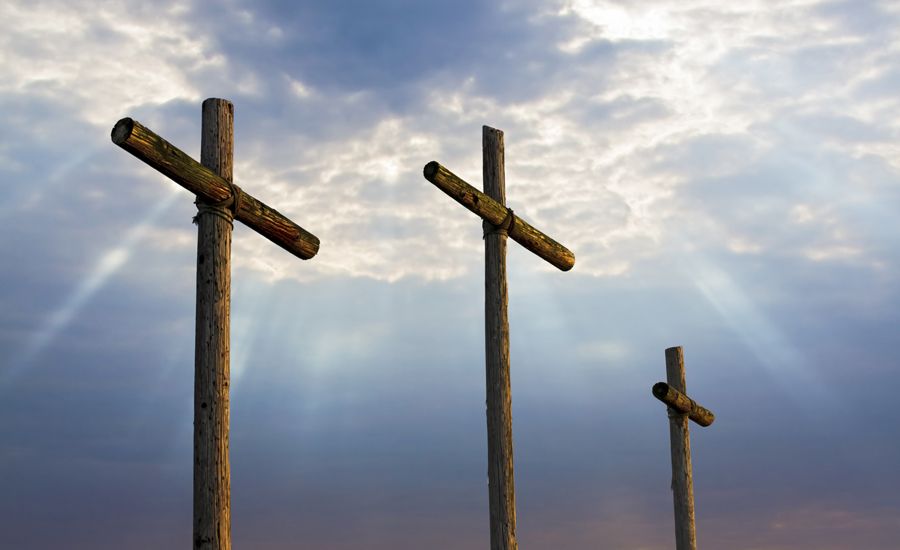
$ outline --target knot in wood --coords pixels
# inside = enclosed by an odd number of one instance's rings
[[[516,217],[512,208],[509,208],[505,217],[499,225],[494,225],[486,220],[483,223],[483,240],[489,235],[500,235],[508,237],[514,226]]]

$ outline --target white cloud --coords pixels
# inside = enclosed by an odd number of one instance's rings
[[[107,2],[100,6],[87,6],[74,2],[5,2],[0,9],[0,49],[3,53],[3,78],[0,82],[0,93],[40,96],[67,107],[74,116],[101,126],[108,126],[130,109],[147,104],[159,104],[174,100],[202,100],[196,81],[192,83],[191,72],[210,67],[223,67],[225,59],[211,51],[210,40],[197,34],[183,19],[184,5],[178,3],[140,6],[134,3]]]
[[[897,120],[884,114],[896,109],[897,95],[867,97],[871,83],[889,73],[900,42],[884,29],[865,34],[813,1],[728,3],[658,1],[627,4],[573,0],[530,19],[536,37],[560,21],[579,22],[556,28],[553,42],[519,55],[514,66],[453,66],[411,84],[409,105],[380,112],[378,89],[320,89],[312,76],[283,67],[236,63],[210,28],[190,24],[190,5],[177,2],[159,7],[112,3],[91,11],[75,3],[41,4],[9,3],[0,8],[5,71],[0,93],[39,96],[66,106],[73,116],[101,128],[134,109],[175,101],[198,103],[209,90],[256,101],[266,97],[267,109],[254,106],[252,126],[267,130],[241,136],[235,174],[246,189],[323,238],[321,253],[303,266],[275,247],[260,246],[256,235],[238,234],[235,264],[273,277],[315,278],[343,274],[395,281],[405,277],[450,279],[476,266],[480,258],[479,221],[432,188],[421,176],[422,165],[435,158],[475,185],[480,186],[480,126],[485,123],[506,131],[508,203],[521,215],[575,251],[577,271],[600,276],[624,276],[671,244],[672,225],[682,234],[703,235],[695,245],[741,254],[764,255],[778,247],[791,246],[798,258],[869,261],[864,235],[787,241],[773,214],[800,221],[801,214],[821,211],[834,197],[816,177],[799,187],[811,190],[802,200],[777,193],[767,197],[767,208],[738,206],[731,198],[693,195],[710,179],[750,181],[761,160],[818,152],[846,160],[845,173],[852,173],[854,161],[875,159],[898,170]],[[290,30],[251,10],[231,6],[230,33],[262,37],[259,47],[283,54]],[[487,80],[503,83],[523,66],[534,68],[530,94],[489,86]],[[16,158],[0,149],[0,164],[14,168]],[[780,231],[755,232],[765,224]],[[536,269],[552,269],[535,260]]]

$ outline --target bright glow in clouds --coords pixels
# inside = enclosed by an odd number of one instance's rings
[[[810,117],[835,110],[856,116],[862,125],[882,125],[883,140],[826,140],[830,151],[851,161],[868,156],[896,164],[896,140],[887,139],[897,122],[883,114],[897,99],[856,97],[861,85],[886,73],[891,57],[875,52],[854,56],[854,64],[831,67],[840,86],[822,86],[804,64],[808,49],[824,46],[857,50],[865,37],[846,35],[846,29],[812,12],[812,2],[727,5],[655,1],[627,4],[578,0],[561,5],[557,14],[536,18],[538,23],[567,18],[583,22],[572,28],[558,73],[538,93],[508,102],[478,86],[484,75],[463,73],[451,85],[425,89],[429,102],[366,124],[350,125],[339,135],[324,140],[293,132],[309,125],[258,121],[270,131],[248,136],[240,145],[236,180],[295,217],[315,233],[329,236],[317,260],[297,270],[278,249],[235,243],[256,253],[236,255],[237,266],[258,271],[271,279],[292,278],[306,280],[342,274],[395,281],[407,277],[444,280],[466,271],[467,230],[473,221],[450,207],[420,176],[422,164],[435,158],[479,186],[479,127],[486,122],[507,132],[507,178],[511,205],[576,251],[579,272],[603,277],[628,275],[637,262],[656,256],[666,244],[665,229],[675,215],[679,196],[700,178],[747,172],[761,156],[777,150],[789,154],[795,144],[823,138],[793,122],[795,112]],[[241,96],[256,97],[268,90],[282,90],[285,104],[340,114],[362,112],[375,95],[358,91],[320,93],[311,78],[279,70],[264,82],[254,67],[239,67],[213,47],[214,38],[190,30],[183,20],[184,5],[163,8],[158,19],[110,11],[90,21],[79,17],[81,10],[66,3],[50,16],[16,4],[4,6],[9,73],[7,92],[36,93],[79,104],[73,111],[104,128],[134,106],[177,100],[199,102],[200,78]],[[810,260],[856,259],[854,243],[818,244]],[[714,246],[765,253],[766,240],[731,233]],[[234,14],[246,32],[267,35],[271,24],[246,8]],[[32,35],[59,51],[43,58],[14,46]],[[105,28],[122,44],[113,49],[91,43],[90,29]],[[592,48],[608,43],[617,53],[606,58],[582,60]],[[713,223],[719,212],[695,207],[694,217],[700,224]],[[871,37],[885,52],[899,49],[898,42]],[[248,124],[237,101],[237,126]],[[727,153],[718,143],[740,143]],[[228,72],[236,75],[227,85],[219,80]],[[392,234],[384,234],[384,225],[398,227]],[[62,92],[74,89],[81,95],[69,97]],[[410,248],[422,254],[397,254]],[[415,234],[401,228],[416,225]],[[796,81],[787,94],[788,78]]]
[[[659,6],[623,5],[619,3],[587,0],[574,0],[561,11],[563,15],[572,12],[596,25],[599,36],[613,40],[647,40],[668,39],[677,28],[673,25],[673,21],[667,16],[671,11],[661,9]],[[584,46],[586,39],[579,44]]]
[[[860,89],[890,71],[892,51],[900,51],[900,40],[854,34],[817,11],[813,2],[717,4],[660,0],[629,4],[577,0],[560,4],[556,15],[541,15],[535,25],[566,18],[579,20],[563,43],[564,63],[539,93],[509,101],[478,87],[486,75],[461,73],[451,86],[425,87],[430,101],[321,141],[292,132],[308,125],[260,121],[271,131],[249,136],[242,150],[261,153],[237,159],[236,177],[259,195],[296,214],[310,230],[330,237],[318,260],[295,270],[277,249],[261,248],[253,255],[236,255],[237,266],[263,272],[266,277],[308,279],[344,274],[395,281],[408,276],[442,280],[464,273],[467,239],[456,239],[473,221],[446,206],[420,176],[421,166],[434,157],[478,186],[479,127],[488,122],[507,131],[507,171],[511,205],[576,251],[579,272],[603,277],[629,275],[635,263],[658,254],[680,193],[705,176],[742,172],[768,151],[790,151],[796,142],[823,139],[814,132],[797,132],[789,114],[847,113],[861,124],[881,127],[882,140],[826,140],[830,151],[851,161],[869,156],[896,166],[896,140],[888,138],[900,122],[883,115],[898,103],[894,96],[864,97]],[[0,92],[46,96],[72,105],[72,112],[103,128],[134,107],[176,100],[199,102],[201,89],[215,83],[218,91],[251,97],[283,89],[283,102],[339,113],[363,112],[373,94],[355,89],[321,94],[310,76],[277,70],[265,82],[254,67],[243,67],[215,48],[216,39],[192,28],[183,18],[191,9],[178,3],[153,9],[154,17],[143,17],[124,6],[110,6],[91,15],[71,3],[40,7],[13,3],[0,8],[7,75]],[[289,35],[249,7],[232,14],[244,32],[258,34],[275,48]],[[825,47],[852,52],[854,62],[825,67],[839,84],[825,86],[808,63],[809,49]],[[854,243],[833,243],[807,255],[812,260],[858,259]],[[765,252],[766,240],[731,234],[714,245],[726,248]],[[701,139],[710,144],[732,141],[744,144],[724,159],[722,150],[684,149]],[[383,225],[416,225],[416,235],[383,235]],[[607,42],[617,54],[597,60],[580,58]],[[700,209],[694,215],[700,224],[719,213]],[[91,39],[101,28],[115,47]],[[400,258],[395,251],[412,248],[424,253]],[[44,50],[18,47],[37,38]],[[237,125],[245,124],[238,101]],[[273,134],[283,143],[272,150]],[[443,250],[429,243],[445,242]]]

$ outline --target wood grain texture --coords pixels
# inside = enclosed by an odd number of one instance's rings
[[[517,550],[511,400],[507,280],[506,267],[507,236],[488,230],[485,239],[485,298],[486,396],[488,448],[488,471],[491,550]],[[501,207],[505,202],[504,144],[502,131],[484,126],[483,131],[483,178],[485,194]]]
[[[490,224],[495,225],[502,224],[508,213],[508,207],[486,194],[478,190],[437,162],[433,161],[425,166],[423,172],[425,178],[463,206]],[[562,271],[569,271],[575,264],[575,255],[564,246],[529,224],[524,220],[516,216],[515,222],[509,233],[509,237]]]
[[[669,408],[669,415],[672,473],[672,485],[674,505],[676,537],[676,550],[696,550],[696,538],[691,456],[688,414]],[[665,350],[667,378],[668,385],[681,393],[686,395],[683,349],[679,347],[673,347]]]
[[[715,420],[715,415],[710,411],[697,403],[692,399],[686,395],[680,392],[665,382],[659,382],[652,387],[653,395],[668,406],[682,413],[688,414],[689,419],[701,426],[706,427],[710,426]]]
[[[213,203],[227,200],[231,195],[230,180],[203,166],[188,155],[133,119],[125,117],[116,123],[111,134],[112,141],[136,157],[204,200]],[[319,239],[276,210],[247,193],[242,194],[234,217],[290,253],[302,259],[309,259],[316,255],[320,244]]]
[[[231,550],[229,438],[230,332],[230,260],[232,229],[229,211],[223,208],[218,212],[204,208],[201,203],[196,220],[198,228],[194,412],[193,548],[199,550]],[[208,99],[203,103],[201,160],[204,166],[230,182],[232,176],[233,154],[233,105],[226,100]]]

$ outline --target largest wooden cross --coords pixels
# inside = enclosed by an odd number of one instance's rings
[[[193,549],[231,550],[229,441],[230,315],[230,260],[233,219],[237,219],[299,258],[308,260],[318,252],[319,239],[273,209],[233,185],[233,105],[228,100],[211,98],[202,103],[201,163],[195,160],[133,119],[125,118],[117,122],[111,133],[113,142],[196,195],[198,233],[194,408]]]
[[[424,166],[424,177],[462,205],[483,219],[485,248],[485,300],[486,386],[490,536],[492,550],[513,550],[517,549],[514,480],[509,354],[508,299],[506,279],[506,245],[508,236],[561,270],[566,271],[574,267],[574,254],[565,247],[516,216],[505,204],[504,144],[503,131],[483,126],[483,193],[479,191],[438,163],[433,161]]]

